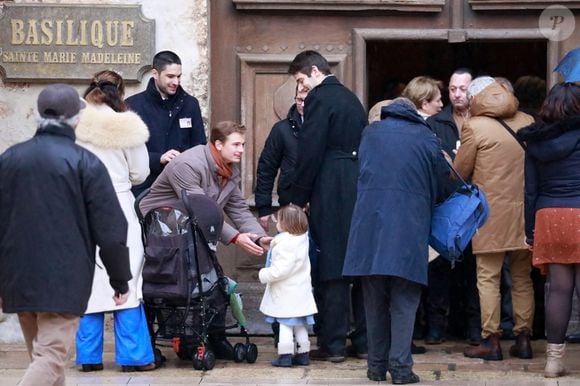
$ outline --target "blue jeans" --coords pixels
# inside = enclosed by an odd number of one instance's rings
[[[123,366],[137,366],[146,365],[154,362],[154,356],[144,311],[142,305],[135,308],[114,311],[115,357],[115,364]],[[94,313],[82,316],[76,338],[76,361],[77,365],[88,364],[102,364],[104,328],[104,313]]]

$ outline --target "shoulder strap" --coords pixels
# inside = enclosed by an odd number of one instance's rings
[[[516,135],[516,134],[502,119],[496,118],[497,121],[514,137],[520,145],[525,152],[526,150],[526,145],[521,141],[519,139]]]
[[[469,189],[469,185],[456,170],[450,162],[446,159],[445,161],[450,169],[455,175],[460,182],[461,182],[463,186]]]

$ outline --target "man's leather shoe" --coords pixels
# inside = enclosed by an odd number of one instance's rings
[[[530,336],[528,332],[524,332],[517,335],[515,345],[511,346],[509,352],[511,357],[516,357],[522,359],[529,359],[533,358],[533,354],[530,342]]]
[[[374,381],[386,381],[387,378],[386,373],[387,372],[381,373],[376,372],[369,370],[367,370],[367,376],[369,380]]]
[[[344,362],[346,358],[344,354],[342,353],[330,353],[324,350],[320,349],[318,349],[310,351],[310,358],[311,360],[322,361],[329,361],[335,363],[337,363]]]
[[[430,329],[429,329],[427,334],[425,338],[425,344],[430,345],[435,345],[440,344],[445,341],[444,335],[440,328],[432,328]]]
[[[566,341],[570,343],[580,343],[580,333],[573,333],[575,334],[571,334],[567,336],[566,337]]]
[[[354,357],[360,359],[368,359],[368,352],[364,351],[357,351],[357,349],[353,346],[351,345],[346,347],[346,355],[350,357]]]
[[[138,372],[151,371],[156,369],[157,367],[155,363],[155,362],[146,365],[130,366],[123,365],[122,368],[122,372]]]
[[[399,375],[393,375],[391,372],[392,382],[394,384],[409,384],[416,383],[420,382],[420,378],[414,373],[412,372],[403,376]]]
[[[427,350],[426,349],[425,347],[421,346],[416,346],[412,341],[411,348],[411,353],[415,355],[421,354],[425,354]]]
[[[503,360],[503,357],[500,345],[500,338],[499,334],[493,334],[482,340],[478,346],[467,347],[464,351],[464,356],[471,358],[479,358],[491,361],[496,361]]]
[[[476,346],[480,344],[481,342],[481,332],[480,328],[476,328],[472,327],[468,329],[467,334],[467,342],[469,345]]]
[[[235,358],[234,348],[231,343],[227,340],[225,336],[214,337],[210,336],[209,339],[209,346],[213,351],[217,359],[234,360]]]
[[[82,364],[81,369],[82,372],[88,372],[101,371],[105,368],[104,367],[102,363],[98,364]]]

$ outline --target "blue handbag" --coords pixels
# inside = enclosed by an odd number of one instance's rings
[[[443,202],[435,206],[432,213],[431,226],[431,230],[429,240],[430,245],[443,257],[450,261],[452,265],[459,260],[465,248],[479,228],[484,225],[489,215],[490,210],[484,192],[479,189],[476,185],[467,183],[452,166],[448,163],[450,168],[461,182],[461,186],[448,198]]]

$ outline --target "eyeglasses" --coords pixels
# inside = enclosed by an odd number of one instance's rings
[[[303,105],[304,103],[304,99],[302,98],[296,97],[295,100],[296,104],[298,104]]]

